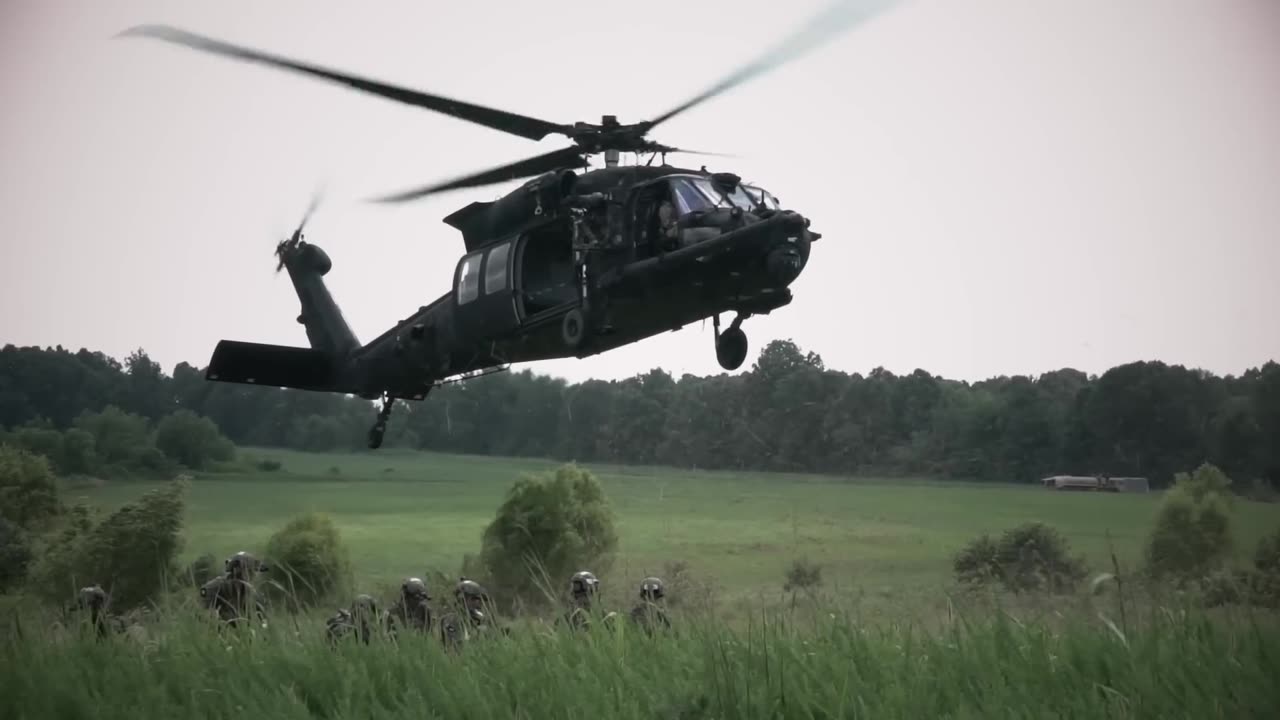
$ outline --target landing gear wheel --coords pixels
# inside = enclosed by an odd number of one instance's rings
[[[742,365],[746,358],[748,350],[748,341],[746,335],[740,328],[731,327],[719,334],[716,340],[715,347],[717,359],[722,368],[728,371],[736,370]]]
[[[390,414],[394,404],[394,398],[390,397],[384,396],[382,400],[382,407],[368,435],[368,448],[376,450],[381,446]]]
[[[563,318],[562,323],[562,339],[566,346],[573,348],[579,347],[583,339],[585,328],[585,323],[583,314],[579,309],[575,308],[568,311]]]

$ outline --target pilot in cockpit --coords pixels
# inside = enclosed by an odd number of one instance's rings
[[[679,216],[668,192],[664,194],[658,208],[659,243],[663,250],[671,250],[679,247],[679,233],[678,222]]]

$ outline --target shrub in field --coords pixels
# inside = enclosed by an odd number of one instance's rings
[[[283,598],[291,609],[312,607],[336,594],[349,591],[352,580],[352,570],[348,551],[334,522],[327,514],[312,512],[297,516],[269,539],[266,548],[266,559],[272,570],[271,594]]]
[[[819,565],[804,559],[795,559],[786,571],[786,579],[784,585],[784,591],[792,593],[814,589],[822,585],[822,570]]]
[[[983,584],[999,580],[1001,576],[998,560],[998,550],[996,542],[989,535],[984,533],[964,547],[953,558],[953,569],[958,580],[963,583],[972,584]]]
[[[256,469],[265,472],[274,472],[278,471],[283,467],[280,461],[272,459],[260,459],[255,464]]]
[[[182,574],[182,581],[187,583],[194,587],[198,587],[221,573],[223,569],[216,557],[206,552],[193,560],[185,569]]]
[[[1258,571],[1280,574],[1280,527],[1262,538],[1255,549],[1254,564]]]
[[[0,516],[0,594],[6,593],[20,585],[25,578],[32,559],[32,552],[26,535],[19,526]]]
[[[500,595],[535,606],[547,604],[546,583],[555,591],[575,571],[587,568],[600,575],[610,567],[618,541],[613,514],[598,480],[586,470],[569,463],[548,474],[522,478],[513,485],[482,537],[481,560]]]
[[[185,506],[184,497],[188,484],[186,478],[179,478],[162,487],[148,491],[136,501],[123,506],[96,524],[86,508],[77,507],[69,514],[61,533],[54,538],[42,556],[34,578],[36,591],[47,599],[56,602],[65,601],[77,588],[90,584],[99,584],[111,594],[113,608],[121,610],[136,607],[158,596],[174,573],[174,564],[181,546],[181,531]]]
[[[158,424],[155,440],[156,445],[166,456],[188,468],[196,470],[203,469],[215,462],[228,461],[234,458],[234,446],[210,419],[197,415],[189,410],[181,409],[163,418]]]
[[[31,529],[41,526],[59,513],[60,507],[55,476],[47,458],[9,445],[0,445],[0,517],[24,529]]]
[[[982,584],[995,581],[1014,592],[1033,592],[1037,591],[1066,592],[1073,590],[1084,578],[1087,572],[1083,559],[1070,553],[1069,545],[1057,530],[1042,523],[1034,522],[1023,524],[1005,531],[997,541],[984,534],[964,547],[953,559],[953,568],[959,581],[972,584]]]
[[[1202,582],[1206,605],[1212,606],[1228,604],[1243,604],[1280,610],[1280,529],[1262,538],[1256,549],[1253,569],[1230,572],[1222,571],[1215,572]]]
[[[1148,539],[1145,553],[1147,570],[1152,577],[1184,581],[1202,578],[1221,565],[1231,551],[1232,544],[1228,488],[1231,482],[1216,467],[1203,465],[1192,474],[1178,473],[1175,483],[1162,500],[1154,527]]]
[[[1004,532],[998,544],[997,562],[1001,569],[1003,583],[1013,591],[1028,591],[1047,590],[1053,592],[1061,592],[1073,590],[1085,577],[1087,570],[1082,558],[1070,555],[1069,545],[1057,530],[1042,523],[1027,523]]]

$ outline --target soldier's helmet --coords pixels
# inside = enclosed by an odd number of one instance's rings
[[[640,589],[640,597],[649,601],[657,601],[665,597],[665,587],[663,582],[659,577],[652,576],[644,579],[641,584]]]
[[[455,598],[459,604],[466,609],[473,621],[480,622],[484,620],[484,606],[489,600],[486,590],[480,584],[464,577],[455,585]]]
[[[78,605],[81,609],[90,610],[100,610],[105,607],[107,600],[107,596],[104,590],[98,585],[93,585],[82,588],[78,591]]]
[[[424,602],[430,599],[426,583],[422,579],[415,577],[411,577],[404,580],[401,587],[401,592],[402,596],[406,601],[419,602]]]
[[[245,551],[240,551],[226,560],[224,564],[225,570],[231,577],[242,580],[250,580],[256,573],[268,571],[267,565]]]
[[[588,571],[581,571],[574,574],[570,581],[570,590],[572,595],[576,598],[590,596],[596,594],[599,588],[600,582],[594,574]]]
[[[367,594],[359,594],[354,599],[351,610],[351,615],[363,622],[369,622],[376,618],[378,611],[377,601],[371,596]]]

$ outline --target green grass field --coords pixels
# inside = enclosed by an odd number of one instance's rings
[[[1161,495],[1053,492],[1036,486],[979,485],[897,480],[851,480],[823,477],[590,466],[600,479],[617,513],[621,547],[614,568],[603,576],[608,594],[621,603],[645,574],[660,574],[668,561],[685,561],[703,580],[713,583],[722,604],[730,608],[780,596],[785,570],[794,559],[805,558],[822,565],[825,592],[859,600],[863,612],[897,616],[942,608],[951,575],[951,554],[982,531],[996,533],[1025,521],[1041,521],[1057,527],[1095,571],[1110,571],[1109,547],[1130,567],[1137,562]],[[246,457],[279,459],[280,471],[205,475],[191,484],[185,556],[211,553],[220,558],[242,549],[261,551],[268,537],[296,513],[315,509],[332,514],[351,550],[360,587],[371,592],[432,568],[454,576],[464,554],[478,551],[481,534],[511,483],[522,474],[554,468],[554,462],[391,452],[344,455],[310,454],[271,450],[245,450]],[[1235,510],[1237,547],[1242,559],[1250,557],[1260,535],[1280,524],[1280,506],[1241,501]],[[149,486],[140,482],[71,488],[67,493],[109,507],[134,498]]]
[[[651,640],[624,625],[580,635],[554,631],[534,618],[512,619],[512,635],[484,637],[450,656],[434,638],[407,636],[393,644],[324,646],[322,608],[300,616],[274,615],[269,628],[222,637],[196,616],[194,595],[172,596],[133,633],[99,641],[31,615],[6,611],[0,630],[0,718],[61,718],[698,718],[1271,718],[1280,704],[1280,626],[1272,612],[1256,610],[1199,611],[1173,594],[1152,597],[1109,585],[1104,593],[1009,604],[1008,598],[971,596],[949,602],[951,553],[976,535],[1038,520],[1056,526],[1097,571],[1110,570],[1112,550],[1131,567],[1138,560],[1160,496],[1062,493],[1027,487],[595,467],[618,515],[621,554],[605,581],[609,605],[628,603],[638,579],[680,560],[718,587],[716,614],[675,610],[673,635]],[[192,483],[188,500],[186,557],[257,549],[294,514],[315,509],[334,516],[351,550],[361,588],[382,593],[402,576],[434,569],[453,575],[465,553],[471,553],[510,484],[522,473],[554,468],[549,462],[400,453],[325,456],[251,449],[246,456],[280,460],[282,471],[204,475]],[[1278,507],[1240,501],[1235,510],[1237,553],[1244,561],[1261,535],[1280,522]],[[786,567],[797,557],[821,563],[824,591],[791,605],[780,597]],[[149,483],[68,487],[66,492],[109,508],[138,496]]]

